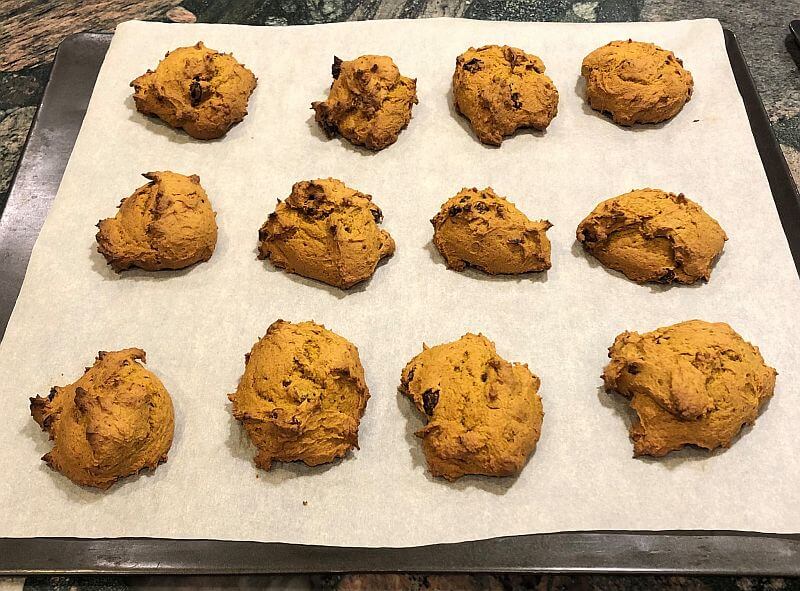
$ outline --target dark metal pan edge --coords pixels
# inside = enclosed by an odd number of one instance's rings
[[[790,21],[790,29],[793,34],[798,45],[800,45],[800,19]]]
[[[772,129],[767,112],[764,107],[735,35],[729,29],[724,29],[726,46],[737,85],[743,100],[755,141],[793,258],[797,269],[800,269],[800,228],[797,223],[800,218],[800,197],[790,170]]]
[[[383,572],[464,572],[545,573],[549,572],[639,574],[693,573],[704,574],[793,575],[799,572],[800,536],[718,531],[611,532],[599,531],[525,535],[461,543],[405,548],[350,548],[250,542],[222,542],[210,540],[173,540],[142,538],[123,538],[92,540],[68,538],[47,538],[0,541],[0,571],[16,574],[72,573],[121,574],[213,574]]]
[[[745,532],[693,531],[598,531],[524,535],[469,542],[407,548],[349,548],[268,543],[138,538],[85,539],[69,538],[0,538],[0,574],[227,574],[341,572],[522,572],[694,574],[800,575],[800,536]],[[4,214],[0,221],[0,261],[5,275],[17,280],[11,300],[6,293],[0,294],[0,327],[3,331],[20,286],[31,248],[53,198],[74,142],[98,71],[111,35],[85,34],[68,37],[61,46],[43,101],[27,141]],[[800,219],[800,199],[733,32],[725,30],[725,40],[733,71],[749,117],[752,130],[796,264],[800,254],[800,226],[793,229],[788,221]],[[76,57],[70,54],[89,45],[94,48],[83,58],[86,71],[95,68],[86,93],[70,113],[59,113],[72,118],[69,129],[61,131],[61,140],[69,145],[47,178],[38,177],[29,149],[41,149],[42,135],[55,132],[46,118],[57,90],[53,81]],[[13,244],[13,268],[9,273],[9,207],[18,207],[32,196],[39,181],[42,217],[16,212],[14,222],[21,216],[28,234]]]
[[[42,99],[35,116],[15,172],[7,199],[0,218],[0,271],[3,279],[0,283],[0,340],[4,333],[22,284],[32,249],[58,188],[80,128],[98,72],[111,38],[110,34],[82,33],[68,36],[59,46]]]

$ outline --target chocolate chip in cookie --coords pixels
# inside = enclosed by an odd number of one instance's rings
[[[134,100],[137,110],[145,114],[160,118],[170,126],[181,129],[194,138],[206,140],[221,137],[235,124],[243,120],[247,112],[249,98],[256,86],[256,79],[252,72],[242,65],[230,54],[221,53],[206,47],[201,41],[194,46],[178,48],[168,53],[154,71],[149,70],[131,82],[134,92]]]
[[[396,141],[400,133],[409,124],[413,105],[417,103],[416,80],[402,76],[393,60],[388,56],[364,55],[347,62],[335,56],[332,68],[333,81],[327,100],[312,103],[316,120],[328,137],[341,135],[353,144],[363,146],[375,151],[382,150]]]
[[[720,225],[697,204],[684,196],[650,188],[633,191],[601,202],[579,225],[576,232],[577,239],[585,249],[607,267],[621,272],[630,279],[639,282],[678,283],[689,284],[710,278],[713,265],[721,253],[727,237]]]
[[[468,119],[481,142],[493,145],[500,145],[505,137],[512,135],[520,128],[546,129],[556,115],[559,96],[553,81],[545,74],[545,67],[541,59],[514,47],[490,45],[477,48],[471,48],[457,58],[452,81],[455,104],[458,111]]]
[[[389,233],[377,226],[383,217],[379,208],[372,202],[371,197],[349,188],[336,178],[296,182],[288,199],[280,202],[259,230],[259,258],[270,260],[276,267],[341,288],[346,289],[371,277],[380,261],[394,253],[395,244]]]
[[[507,362],[497,354],[494,344],[484,336],[468,333],[456,341],[424,349],[406,365],[402,373],[400,391],[412,400],[427,422],[416,434],[420,437],[430,473],[451,480],[470,474],[493,476],[509,476],[518,474],[533,451],[540,436],[543,414],[541,399],[538,394],[540,380],[523,364]]]
[[[440,211],[431,221],[434,228],[433,241],[449,268],[459,271],[471,266],[490,274],[515,274],[544,271],[551,267],[551,246],[545,232],[552,226],[547,220],[532,221],[511,202],[495,194],[490,186],[482,190],[465,188],[443,204]]]

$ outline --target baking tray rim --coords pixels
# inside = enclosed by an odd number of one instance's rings
[[[506,536],[464,542],[407,547],[343,547],[265,542],[133,537],[101,538],[47,537],[27,538],[0,537],[0,575],[69,574],[213,574],[385,572],[432,572],[676,574],[800,575],[800,533],[785,534],[724,530],[592,530]],[[800,227],[790,221],[800,219],[800,198],[734,33],[723,28],[727,52],[796,267],[800,270]],[[102,47],[102,59],[113,35],[87,32],[70,35],[59,46],[49,81],[29,132],[9,190],[9,201],[13,199],[15,183],[23,170],[36,165],[28,162],[28,150],[37,136],[47,132],[39,128],[51,84],[61,62],[70,60],[69,53],[90,40]],[[8,245],[8,236],[0,232],[0,255]],[[11,310],[5,310],[1,319],[3,332]],[[48,207],[58,188],[60,175],[47,202]],[[65,166],[70,153],[59,154]],[[45,220],[38,218],[35,235]],[[79,114],[81,122],[85,113],[85,104]],[[5,203],[0,216],[9,208]]]

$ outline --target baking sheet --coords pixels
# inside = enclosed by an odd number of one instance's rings
[[[485,22],[439,19],[278,28],[127,23],[118,28],[58,195],[33,254],[23,289],[0,349],[0,421],[0,467],[8,477],[0,484],[2,536],[38,536],[214,538],[362,546],[400,546],[549,531],[600,529],[732,529],[783,532],[800,531],[796,507],[800,477],[793,449],[797,355],[792,347],[798,281],[727,59],[717,21],[592,25]],[[728,321],[780,371],[776,396],[756,424],[729,450],[714,455],[689,450],[658,461],[632,459],[623,404],[602,393],[600,375],[612,337],[624,329],[643,330],[693,317]],[[254,469],[250,445],[231,416],[225,394],[235,389],[246,351],[275,318],[321,321],[358,345],[372,394],[360,431],[361,450],[327,468],[280,465],[268,473]],[[507,359],[526,362],[541,378],[546,417],[538,449],[518,479],[466,478],[452,484],[428,477],[414,431],[421,423],[396,390],[402,367],[422,346],[454,339],[469,330],[487,333]],[[78,488],[37,460],[50,446],[28,415],[27,397],[75,379],[97,350],[139,345],[175,399],[176,439],[167,464],[103,493]],[[725,228],[731,238],[708,286],[640,287],[598,266],[574,245],[574,227],[598,200],[646,185],[683,192],[699,201]],[[373,195],[399,248],[367,285],[347,293],[277,271],[255,258],[257,228],[295,180],[331,175]],[[137,174],[154,168],[199,174],[219,216],[220,240],[212,261],[182,272],[114,275],[94,251],[94,222],[113,213],[117,202],[145,181]],[[197,142],[135,112],[127,83],[172,48],[198,41],[233,53],[260,77],[247,119],[218,142]],[[520,133],[497,149],[481,146],[449,106],[448,93],[454,58],[468,46],[496,42],[520,46],[542,57],[561,94],[559,114],[546,133]],[[552,221],[553,267],[544,277],[500,278],[447,271],[430,243],[429,219],[447,197],[469,185],[491,185],[530,215]],[[696,78],[696,96],[675,120],[657,127],[622,129],[584,107],[578,76],[582,56],[608,40],[629,37],[650,40],[675,50]],[[397,144],[375,155],[321,135],[307,106],[325,96],[333,53],[346,59],[364,53],[390,53],[405,74],[418,77],[419,105]]]

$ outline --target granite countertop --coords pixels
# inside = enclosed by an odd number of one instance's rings
[[[639,20],[671,20],[710,17],[717,18],[737,35],[776,134],[796,181],[800,183],[800,51],[788,29],[789,20],[800,17],[798,0],[773,0],[769,2],[742,2],[731,0],[237,0],[228,2],[216,0],[149,0],[143,1],[97,0],[93,2],[5,0],[0,5],[0,120],[0,208],[4,204],[16,164],[45,85],[57,45],[69,34],[86,30],[111,31],[117,23],[133,18],[145,20],[281,25],[384,18],[414,18],[442,16],[535,21],[591,22]],[[364,575],[360,576],[270,577],[34,577],[27,579],[0,579],[0,590],[24,589],[157,589],[164,588],[203,589],[380,589],[417,590],[433,589],[566,591],[571,590],[667,590],[714,591],[726,589],[745,591],[800,590],[800,580],[775,578],[610,576],[444,576]]]

